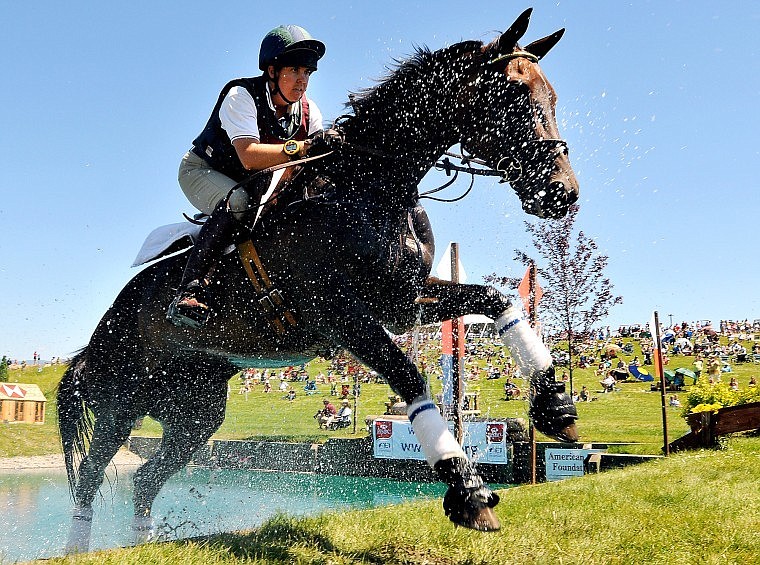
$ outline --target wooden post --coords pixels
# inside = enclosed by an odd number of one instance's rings
[[[460,445],[463,445],[464,434],[464,430],[462,418],[462,385],[460,376],[461,368],[460,349],[461,351],[461,340],[464,336],[460,335],[459,328],[459,319],[452,319],[452,375],[454,414],[454,426],[455,436]],[[459,250],[458,243],[451,242],[451,281],[456,284],[459,283]]]
[[[651,331],[655,347],[654,351],[656,358],[656,365],[659,375],[658,374],[661,390],[661,405],[663,433],[663,452],[666,457],[670,454],[670,448],[668,439],[667,420],[667,410],[666,387],[659,329],[659,321],[658,312],[654,311],[654,327]]]
[[[536,322],[536,271],[535,262],[531,261],[529,267],[529,321],[531,328],[535,330]],[[530,447],[531,473],[531,484],[536,484],[537,480],[537,451],[535,427],[531,418],[529,422]]]
[[[353,385],[354,389],[353,391],[354,403],[352,415],[352,434],[356,434],[357,416],[358,407],[359,399],[359,392],[358,371],[354,373],[354,381]]]

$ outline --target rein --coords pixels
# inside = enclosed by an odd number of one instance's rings
[[[501,182],[505,182],[509,179],[505,176],[507,172],[497,169],[471,167],[468,163],[473,163],[486,167],[485,162],[479,159],[447,151],[443,153],[448,156],[432,165],[435,169],[445,171],[447,176],[451,176],[452,170],[455,174],[451,180],[438,187],[419,194],[419,198],[448,203],[459,201],[468,195],[473,188],[475,176],[497,176],[502,178]],[[450,187],[457,179],[460,171],[471,175],[470,185],[462,195],[452,199],[446,199],[428,196]],[[345,142],[341,146],[346,147],[355,151],[391,160],[402,161],[415,165],[419,163],[406,157],[391,154],[377,149]],[[457,165],[451,162],[448,157],[459,158],[464,165]]]

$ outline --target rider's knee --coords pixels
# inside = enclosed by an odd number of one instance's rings
[[[227,206],[229,210],[237,220],[243,220],[252,210],[258,203],[253,201],[253,200],[249,195],[246,190],[234,190],[229,198]]]

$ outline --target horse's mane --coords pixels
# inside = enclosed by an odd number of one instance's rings
[[[378,80],[376,85],[349,94],[349,102],[345,103],[346,108],[352,109],[355,115],[360,115],[366,110],[371,111],[372,107],[380,100],[387,100],[389,96],[397,94],[401,91],[408,89],[410,85],[418,83],[424,75],[429,80],[430,65],[452,62],[460,57],[465,53],[479,53],[483,45],[482,41],[472,40],[467,40],[433,52],[426,46],[416,47],[413,55],[404,59],[394,59],[394,63],[391,67],[387,67],[387,74]]]

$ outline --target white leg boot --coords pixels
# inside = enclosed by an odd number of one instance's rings
[[[529,414],[536,428],[543,433],[562,441],[576,442],[579,438],[575,423],[577,412],[571,398],[565,391],[564,383],[556,382],[552,359],[549,350],[530,326],[523,318],[521,310],[513,305],[503,313],[494,323],[503,342],[508,348],[522,374],[529,379],[531,388],[531,405]]]
[[[415,434],[422,448],[428,463],[435,471],[439,479],[449,486],[443,504],[445,514],[456,524],[473,529],[484,531],[494,531],[500,528],[499,521],[492,509],[499,502],[499,497],[486,486],[475,469],[470,463],[461,447],[449,429],[434,403],[429,398],[421,397],[414,400],[408,407],[407,412]]]
[[[73,509],[72,520],[67,543],[65,549],[66,554],[81,553],[88,552],[90,543],[93,511],[91,507],[84,508],[77,506]]]
[[[132,524],[133,540],[133,545],[138,545],[148,543],[156,539],[156,530],[154,521],[152,516],[135,516]]]

